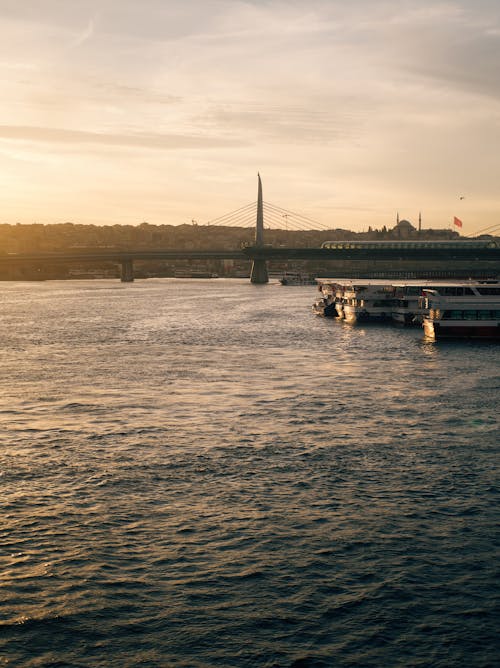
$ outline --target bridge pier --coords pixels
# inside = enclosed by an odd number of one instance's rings
[[[133,261],[130,257],[122,260],[121,265],[121,282],[133,282],[134,280],[133,265]]]
[[[251,283],[256,284],[265,284],[269,282],[269,280],[266,260],[260,259],[254,259],[252,263],[251,275],[250,276]]]
[[[259,249],[264,248],[264,224],[263,207],[262,184],[260,174],[258,174],[258,188],[257,211],[255,242],[255,247]],[[252,266],[250,279],[252,284],[265,284],[269,282],[266,260],[261,258],[255,258],[252,263]]]

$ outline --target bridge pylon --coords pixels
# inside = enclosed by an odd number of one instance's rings
[[[124,258],[121,263],[121,275],[120,273],[121,282],[134,282],[133,260],[130,258]]]
[[[257,211],[256,223],[255,244],[255,248],[264,248],[264,226],[263,207],[262,184],[260,174],[258,174],[258,188]],[[265,284],[269,282],[266,259],[253,259],[250,279],[252,284]]]

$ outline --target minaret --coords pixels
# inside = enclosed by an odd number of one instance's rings
[[[398,225],[400,221],[399,218],[399,212],[398,210],[397,215],[396,225]]]
[[[258,174],[258,188],[257,213],[255,239],[255,249],[262,249],[264,246],[264,226],[263,207],[262,184],[260,174]],[[260,257],[254,257],[252,264],[251,274],[250,279],[252,284],[265,284],[269,282],[266,259]]]
[[[418,231],[420,234],[421,230],[421,225],[422,221],[421,212],[419,212],[418,227]]]

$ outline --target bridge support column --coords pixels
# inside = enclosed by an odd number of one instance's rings
[[[258,174],[258,188],[257,211],[255,243],[255,248],[262,248],[264,245],[264,222],[263,207],[262,184],[260,174]],[[252,263],[252,266],[250,279],[252,284],[265,284],[269,282],[266,260],[261,258],[255,258]]]
[[[133,264],[133,260],[129,258],[122,260],[121,265],[121,282],[134,282]]]
[[[252,263],[251,275],[250,277],[251,283],[256,284],[266,284],[269,280],[266,260],[262,259],[255,259]]]

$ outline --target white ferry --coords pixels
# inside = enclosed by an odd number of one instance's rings
[[[319,288],[328,304],[334,304],[338,317],[352,323],[372,321],[377,322],[390,321],[392,316],[393,296],[393,289],[390,281],[378,279],[346,279],[337,278],[333,279],[318,279]]]
[[[318,290],[322,293],[323,297],[317,300],[313,305],[313,312],[319,315],[323,315],[327,317],[331,317],[344,318],[343,303],[344,305],[344,292],[352,288],[352,280],[344,278],[328,278],[324,279],[316,279],[318,284]]]
[[[438,295],[455,298],[460,301],[480,294],[480,290],[484,288],[497,288],[500,295],[500,282],[493,280],[444,281],[426,280],[410,280],[403,282],[393,282],[394,296],[392,318],[395,323],[406,326],[417,325],[421,326],[425,315],[429,312],[425,307],[422,298],[425,290],[434,290]]]
[[[290,286],[311,285],[316,285],[316,280],[307,275],[304,275],[299,272],[284,272],[282,276],[278,281],[284,286]]]
[[[390,281],[373,279],[355,279],[351,281],[350,286],[346,286],[343,292],[342,305],[343,317],[348,322],[375,322],[388,321],[392,319],[393,299],[393,288]]]
[[[500,339],[500,287],[496,284],[485,283],[475,286],[468,286],[474,294],[460,295],[443,295],[432,289],[424,290],[423,305],[429,311],[423,318],[424,333],[426,337],[436,340],[451,338],[491,339]]]

